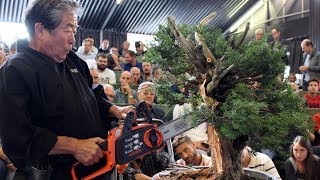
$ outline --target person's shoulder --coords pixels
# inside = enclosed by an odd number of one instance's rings
[[[11,67],[10,66],[18,68],[24,68],[24,69],[28,67],[29,66],[34,68],[34,66],[35,62],[33,58],[30,58],[27,54],[23,53],[19,53],[19,52],[13,55],[8,59],[7,59],[6,63],[5,63],[7,67]]]
[[[292,164],[292,162],[289,157],[285,162],[284,164],[286,167],[290,166],[294,166]]]

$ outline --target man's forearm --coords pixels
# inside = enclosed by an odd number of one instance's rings
[[[79,141],[78,139],[70,137],[64,136],[58,136],[58,139],[56,143],[49,153],[49,155],[64,154],[73,154],[73,153],[76,148],[76,146]]]

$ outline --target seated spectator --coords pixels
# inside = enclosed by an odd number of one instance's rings
[[[294,73],[290,73],[290,75],[288,77],[288,82],[291,87],[293,90],[294,91],[298,91],[300,89],[299,84],[296,84],[296,79],[297,81],[296,76]]]
[[[106,96],[110,102],[114,102],[115,92],[114,93],[114,88],[113,86],[109,84],[105,84],[104,87],[104,92]]]
[[[99,77],[99,81],[101,85],[110,84],[114,84],[116,83],[116,79],[115,74],[113,71],[108,68],[107,67],[108,60],[106,55],[104,54],[98,54],[96,57],[97,68],[98,70]]]
[[[141,70],[139,71],[142,71],[142,63],[137,61],[136,56],[136,55],[133,51],[129,50],[128,50],[126,54],[125,53],[126,64],[124,64],[123,69],[126,71],[130,71],[132,67],[137,67]]]
[[[208,155],[201,154],[197,152],[194,146],[194,144],[188,136],[184,135],[181,135],[174,138],[173,143],[172,145],[175,152],[175,153],[179,155],[181,159],[180,158],[177,162],[177,164],[191,166],[212,166],[212,161],[211,157],[207,156]]]
[[[153,83],[151,82],[144,82],[140,84],[138,88],[138,101],[145,101],[151,113],[152,118],[155,118],[160,119],[166,122],[166,121],[170,121],[169,120],[165,118],[165,112],[157,107],[151,105],[154,103],[155,91],[156,90],[152,89]],[[140,118],[144,118],[143,114],[142,113],[137,111],[137,117]]]
[[[82,60],[86,61],[90,59],[95,59],[96,54],[92,52],[93,44],[92,40],[91,40],[88,38],[87,38],[82,41],[82,47],[84,48],[79,48],[77,52],[76,53]]]
[[[145,50],[149,49],[149,47],[140,41],[136,41],[138,42],[135,42],[136,51],[136,55],[139,56],[144,56],[144,55],[146,51],[143,49],[147,49]]]
[[[154,65],[151,71],[151,78],[153,83],[155,83],[159,78],[160,80],[160,78],[162,74],[162,70],[158,65]]]
[[[137,96],[136,91],[132,90],[130,86],[131,79],[131,75],[129,71],[126,71],[122,72],[119,79],[121,86],[120,88],[115,90],[115,94],[114,103],[126,103],[133,104],[137,103]]]
[[[119,56],[124,57],[125,57],[125,55],[129,49],[130,45],[130,42],[126,41],[124,41],[122,47],[123,48],[119,50]]]
[[[213,126],[210,124],[206,122],[204,122],[196,127],[189,130],[183,133],[183,135],[185,135],[189,137],[194,144],[194,145],[197,150],[201,150],[206,152],[207,154],[210,150],[210,146],[209,148],[208,145],[212,144],[213,136]],[[175,119],[180,118],[183,114],[187,114],[187,113],[192,111],[192,106],[193,105],[186,103],[182,105],[175,105],[175,106],[173,110],[173,119]]]
[[[12,43],[9,49],[9,53],[7,54],[6,59],[10,58],[11,56],[17,52],[17,42],[13,42],[15,43]]]
[[[104,54],[108,54],[110,52],[109,47],[109,40],[105,39],[104,39],[101,44],[101,46],[98,50],[99,55],[100,53]]]
[[[304,137],[302,136],[297,136],[294,140],[291,146],[290,151],[291,157],[285,161],[285,169],[286,179],[291,180],[301,179],[310,180],[316,180],[320,179],[320,160],[318,156],[314,155],[312,151],[310,142]]]
[[[114,54],[118,56],[119,56],[119,52],[118,48],[114,47],[111,47],[110,52],[110,54]]]
[[[309,133],[309,139],[312,146],[313,153],[316,155],[320,156],[320,113],[318,113],[313,116],[312,115],[312,119],[314,123],[314,128],[313,132],[308,131]]]
[[[115,54],[109,54],[107,57],[107,68],[109,68],[111,70],[117,71],[121,71],[123,70],[119,62],[119,57]]]
[[[242,167],[256,170],[263,171],[272,175],[278,178],[280,178],[280,176],[272,160],[266,155],[262,153],[252,151],[250,147],[246,146],[242,151],[241,159],[241,163]]]
[[[307,107],[310,108],[320,108],[320,95],[318,95],[319,88],[318,83],[318,81],[314,79],[315,80],[312,80],[308,81],[308,93],[304,95],[305,100],[306,98]]]
[[[93,81],[91,89],[92,88],[93,89],[97,87],[99,84],[99,75],[97,69],[93,68],[88,69],[90,70],[90,73]]]
[[[142,83],[141,73],[139,68],[135,67],[132,67],[130,71],[132,80],[131,83],[132,85],[136,85],[137,86],[141,83]]]
[[[151,71],[152,67],[150,62],[143,62],[142,65],[143,73],[142,78],[143,82],[148,81],[152,82],[150,81],[152,81],[151,75]]]

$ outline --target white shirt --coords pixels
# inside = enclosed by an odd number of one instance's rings
[[[304,66],[308,66],[309,68],[310,60],[310,56],[308,53],[305,59]],[[310,80],[310,76],[308,71],[304,73],[305,77],[305,81],[309,81]]]
[[[196,127],[185,132],[182,134],[186,135],[194,142],[198,141],[202,141],[207,142],[208,140],[207,127],[207,123],[205,122]],[[173,119],[177,119],[178,118],[182,115],[186,113],[191,112],[192,109],[192,105],[186,103],[182,105],[175,105],[173,112]]]
[[[79,57],[83,60],[86,61],[89,59],[95,59],[95,54],[91,52],[90,52],[87,54],[85,54],[81,51],[77,51],[76,53],[78,56]]]
[[[108,68],[107,68],[102,72],[101,73],[98,69],[99,80],[99,84],[103,85],[108,84],[116,84],[116,80],[115,73],[111,70]]]
[[[247,168],[253,169],[256,170],[263,171],[270,174],[275,176],[279,178],[280,178],[280,176],[272,160],[266,155],[262,153],[257,152],[253,152],[255,153],[250,152],[250,156],[251,156],[250,162]]]
[[[98,53],[98,49],[94,46],[92,46],[92,51],[91,49],[92,53],[94,53],[96,56]],[[81,46],[79,47],[77,52],[83,52],[83,46]]]

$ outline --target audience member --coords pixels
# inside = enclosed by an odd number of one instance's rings
[[[138,88],[138,101],[145,101],[151,113],[151,117],[154,118],[162,120],[165,122],[169,121],[170,120],[165,117],[165,112],[161,109],[153,105],[155,97],[155,93],[156,93],[152,86],[155,85],[151,82],[144,82],[140,84]],[[143,114],[141,112],[137,111],[137,114],[138,118],[144,118]]]
[[[246,146],[242,151],[241,159],[241,163],[242,167],[256,170],[263,171],[276,177],[280,179],[280,176],[272,160],[266,155],[262,153],[252,151],[250,147]]]
[[[320,95],[318,95],[319,87],[318,81],[314,79],[310,79],[308,83],[308,93],[304,95],[305,100],[306,98],[306,103],[308,108],[320,108]]]
[[[107,68],[111,69],[109,70],[121,71],[123,70],[119,62],[119,57],[115,54],[109,54],[107,57],[108,62],[107,63]]]
[[[313,120],[314,124],[314,129],[312,133],[310,131],[309,137],[311,144],[313,147],[314,152],[315,154],[320,153],[318,148],[316,151],[317,151],[316,153],[314,147],[317,146],[320,148],[320,113],[315,113],[317,114],[313,115],[311,119]]]
[[[130,86],[131,79],[131,75],[129,71],[126,71],[122,72],[120,77],[119,79],[121,86],[120,88],[115,90],[115,95],[114,102],[117,103],[126,103],[133,104],[137,103],[137,96],[136,91],[132,90]]]
[[[152,81],[152,80],[151,74],[152,66],[150,62],[143,62],[142,65],[143,72],[142,79],[144,81]]]
[[[273,28],[271,32],[273,38],[273,42],[271,44],[271,48],[274,48],[276,44],[285,45],[285,41],[284,39],[280,37],[281,33],[279,29],[275,28]],[[282,60],[287,66],[289,63],[289,62],[288,58],[286,54],[286,49],[282,58]]]
[[[1,52],[0,50],[0,68],[2,64],[6,61],[6,57],[4,53],[5,52]]]
[[[258,42],[262,40],[263,34],[263,30],[261,29],[257,29],[255,32],[255,41]]]
[[[130,50],[129,49],[125,55],[126,61],[126,65],[125,63],[123,69],[126,71],[130,71],[132,67],[138,67],[142,73],[142,63],[137,61],[136,56],[136,54],[132,51]]]
[[[119,56],[119,52],[118,48],[114,47],[112,47],[110,51],[110,54],[114,54],[118,56]]]
[[[87,38],[86,39],[92,42],[92,45],[90,51],[91,52],[94,54],[95,57],[98,53],[98,49],[94,46],[94,38],[91,36],[90,36]],[[83,45],[79,47],[77,53],[78,51],[83,52],[84,51],[83,47],[84,49]]]
[[[109,40],[105,39],[104,39],[101,44],[101,46],[98,50],[99,55],[100,53],[104,54],[108,54],[110,52],[109,47]]]
[[[110,102],[114,102],[115,93],[114,88],[113,86],[109,84],[105,84],[104,87],[104,92],[106,96]]]
[[[123,48],[119,50],[119,55],[123,57],[125,57],[125,55],[128,51],[130,46],[130,43],[128,41],[124,41],[122,47]]]
[[[134,85],[138,86],[142,81],[141,73],[139,68],[135,67],[132,67],[130,71],[132,80],[131,83],[133,85]]]
[[[94,68],[90,68],[89,71],[90,69],[90,73],[93,80],[92,87],[90,88],[95,89],[99,84],[99,77],[98,70]]]
[[[13,43],[12,43],[9,49],[9,53],[7,54],[6,59],[10,58],[11,56],[17,52],[17,43],[15,42]]]
[[[297,136],[294,140],[290,148],[290,151],[291,157],[285,161],[285,169],[286,179],[289,180],[303,179],[308,180],[316,180],[320,179],[320,160],[318,156],[314,155],[312,151],[310,142],[305,137],[301,136]]]
[[[298,91],[300,88],[299,84],[296,83],[296,79],[297,81],[296,76],[294,73],[290,73],[288,77],[288,82],[290,86],[293,90],[294,91]]]
[[[136,54],[138,56],[144,56],[144,55],[146,51],[143,49],[149,49],[149,47],[145,45],[145,44],[140,41],[136,41],[138,42],[135,42]]]
[[[92,41],[88,38],[87,38],[82,41],[82,47],[84,48],[80,49],[80,47],[76,53],[82,60],[87,61],[89,59],[95,59],[95,55],[96,56],[92,51],[93,44]]]
[[[194,146],[194,144],[188,136],[184,135],[180,135],[176,137],[175,137],[172,145],[175,152],[175,153],[179,155],[181,159],[180,158],[177,162],[177,164],[191,166],[212,166],[212,161],[211,157],[207,156],[208,155],[201,154],[197,152]]]
[[[304,75],[303,80],[304,78],[303,85],[303,89],[306,90],[307,88],[307,82],[312,79],[315,79],[319,81],[320,77],[320,55],[314,47],[312,41],[308,39],[304,39],[301,43],[301,47],[303,52],[304,52],[303,57],[304,65],[299,67],[299,69]]]
[[[114,84],[116,83],[116,79],[115,74],[113,71],[108,68],[107,69],[108,62],[107,55],[103,54],[98,54],[96,57],[97,68],[98,70],[99,77],[99,81],[101,85],[110,84]]]
[[[162,70],[158,65],[154,65],[152,68],[151,73],[151,78],[153,83],[154,83],[158,80],[159,80],[162,74]]]

